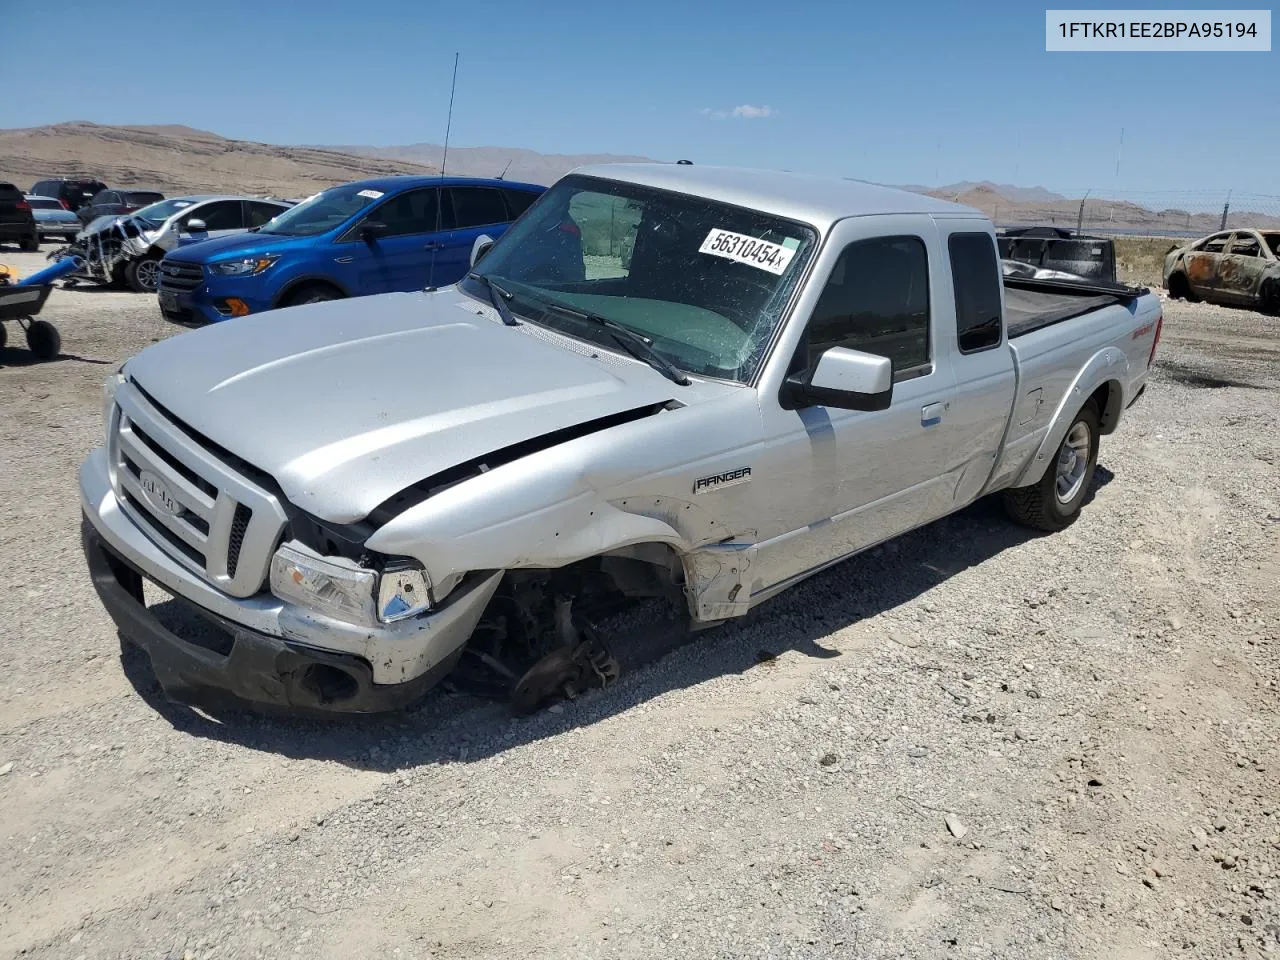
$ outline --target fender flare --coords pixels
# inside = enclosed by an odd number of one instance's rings
[[[1103,434],[1113,432],[1125,405],[1125,385],[1129,380],[1129,361],[1123,351],[1117,346],[1108,346],[1096,353],[1082,368],[1059,402],[1046,433],[1034,455],[1009,486],[1020,487],[1035,483],[1040,479],[1065,438],[1067,432],[1077,413],[1102,386],[1109,386],[1111,391],[1104,409],[1099,411]]]

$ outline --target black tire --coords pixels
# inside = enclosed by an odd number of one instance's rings
[[[130,261],[124,266],[123,277],[129,288],[136,292],[155,294],[158,286],[159,270],[159,258],[149,256]]]
[[[7,338],[7,332],[3,322],[0,322],[0,354],[4,350]]]
[[[53,359],[60,353],[61,341],[59,332],[52,324],[41,320],[32,320],[28,326],[26,333],[26,338],[29,349],[38,360],[45,361]]]
[[[39,236],[31,235],[22,238],[20,241],[20,249],[25,252],[36,252],[39,248]]]
[[[281,302],[281,306],[291,306],[335,300],[344,298],[343,293],[330,285],[316,283],[314,284],[305,284],[288,294]]]
[[[1009,516],[1018,523],[1043,531],[1055,532],[1063,529],[1075,521],[1092,484],[1099,452],[1099,414],[1094,405],[1090,403],[1079,411],[1069,428],[1061,446],[1045,469],[1044,475],[1034,485],[1009,489],[1004,494],[1005,507]],[[1075,489],[1064,500],[1059,491],[1059,465],[1078,425],[1083,425],[1088,430],[1088,448],[1083,475]]]

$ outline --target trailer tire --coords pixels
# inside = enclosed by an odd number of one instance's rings
[[[51,323],[41,320],[32,320],[27,327],[26,336],[28,347],[37,360],[44,361],[51,360],[59,354],[61,347],[60,333]]]
[[[1077,413],[1060,447],[1039,481],[1029,486],[1009,489],[1004,494],[1005,507],[1009,516],[1020,524],[1048,532],[1055,532],[1063,529],[1075,521],[1091,486],[1099,453],[1100,419],[1097,409],[1091,401]]]

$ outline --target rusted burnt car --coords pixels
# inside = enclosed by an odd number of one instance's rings
[[[1219,232],[1172,251],[1166,256],[1163,273],[1163,285],[1172,297],[1250,306],[1280,315],[1280,231],[1237,229]]]

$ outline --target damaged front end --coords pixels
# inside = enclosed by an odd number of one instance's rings
[[[84,265],[69,276],[69,280],[87,280],[105,284],[124,282],[124,267],[131,261],[145,257],[152,245],[152,232],[144,223],[133,217],[103,217],[93,221],[67,246],[50,254],[49,259],[60,260],[66,257],[80,257]]]

